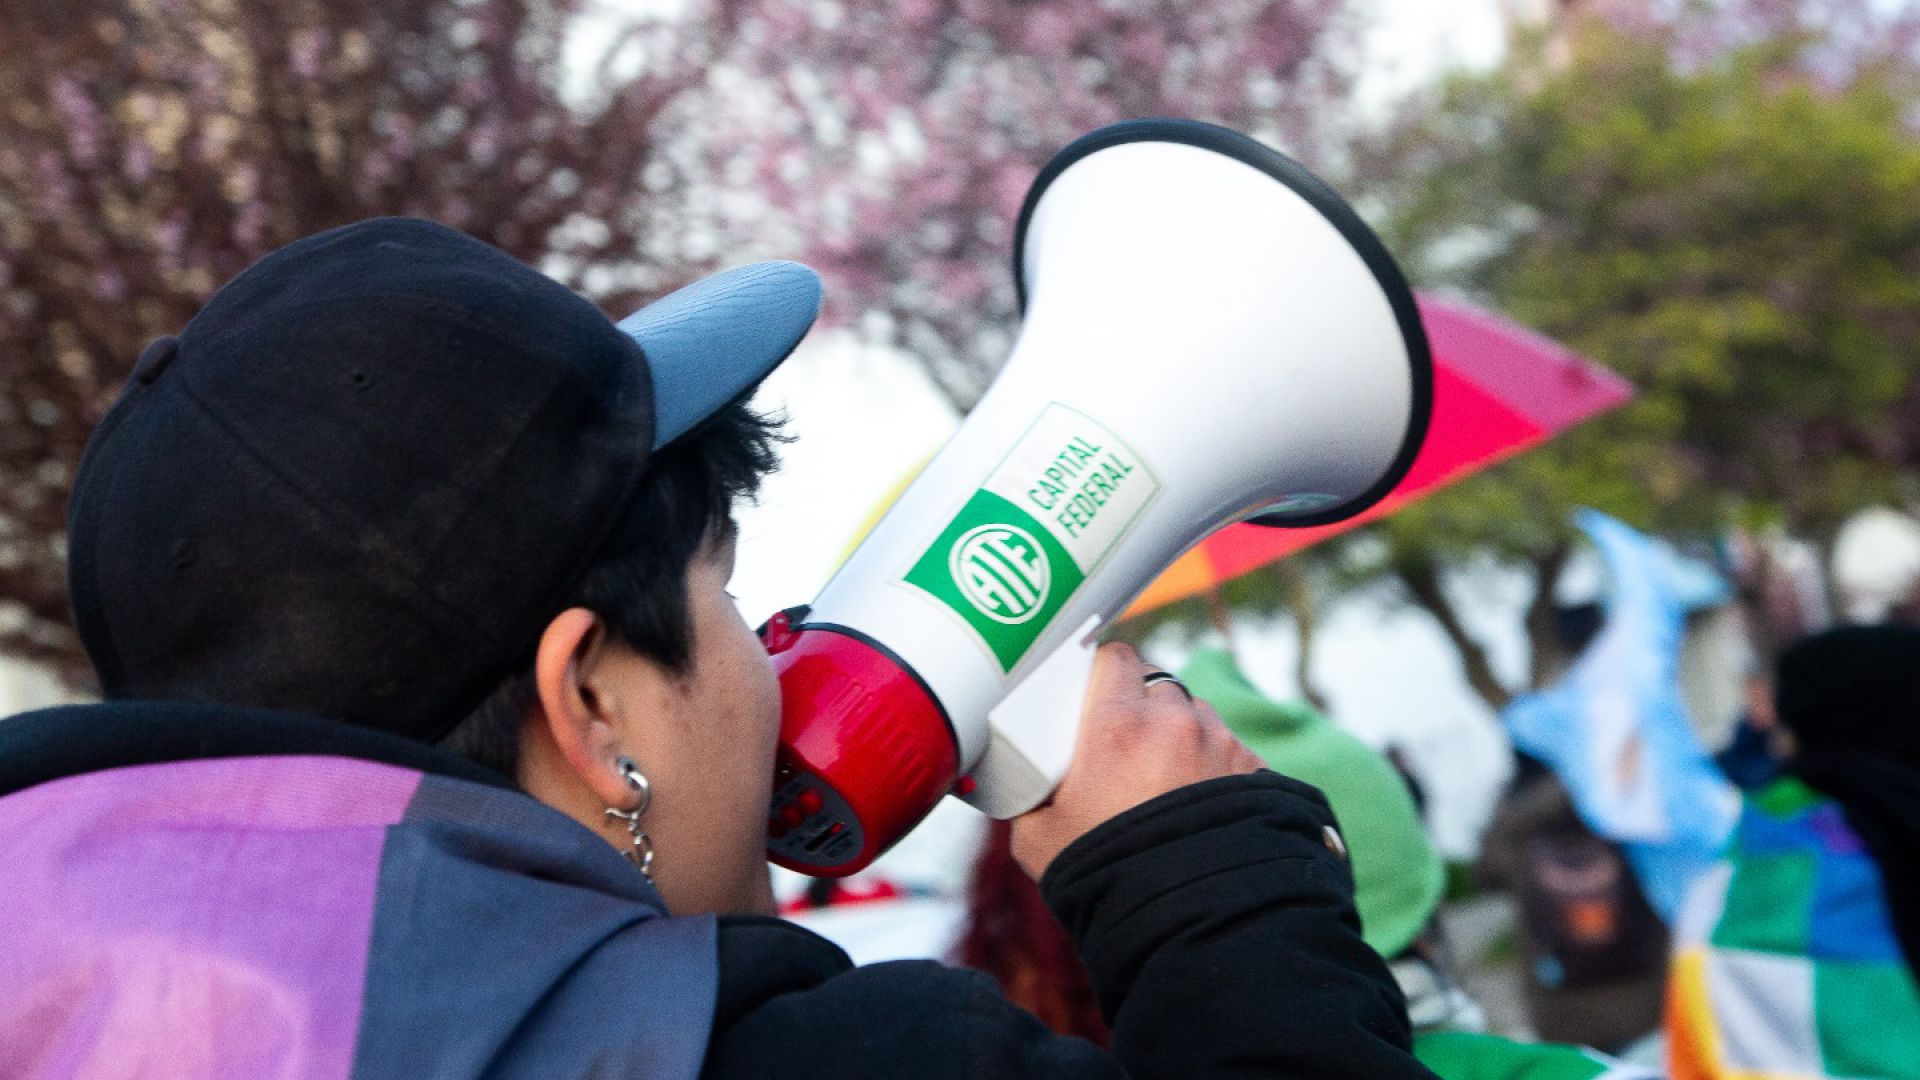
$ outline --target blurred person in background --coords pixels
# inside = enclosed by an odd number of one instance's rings
[[[1476,868],[1483,886],[1508,893],[1515,900],[1525,1005],[1530,1026],[1543,1038],[1622,1052],[1660,1028],[1670,945],[1665,924],[1651,907],[1620,845],[1596,833],[1583,822],[1561,780],[1539,759],[1517,752],[1515,772],[1482,835]],[[1599,603],[1578,603],[1553,608],[1553,630],[1564,655],[1577,656],[1592,642],[1603,626],[1604,612]]]
[[[1779,722],[1773,706],[1771,683],[1764,678],[1752,677],[1744,681],[1746,703],[1726,744],[1714,754],[1715,763],[1731,782],[1742,790],[1750,792],[1764,789],[1783,774],[1785,760],[1792,755],[1791,737]]]
[[[1699,607],[1698,571],[1664,545],[1606,516],[1584,511],[1579,523],[1600,549],[1609,577],[1605,624],[1558,684],[1510,704],[1504,715],[1518,747],[1552,768],[1586,827],[1621,847],[1673,940],[1664,1024],[1669,1065],[1674,1080],[1724,1080],[1761,1075],[1804,1077],[1920,1077],[1920,997],[1912,973],[1920,950],[1920,713],[1920,628],[1857,625],[1816,633],[1783,651],[1773,673],[1774,749],[1785,756],[1780,778],[1744,794],[1726,779],[1696,731],[1678,686],[1678,658],[1689,612]]]
[[[1483,886],[1508,893],[1514,902],[1525,1007],[1529,1024],[1540,1037],[1625,1053],[1661,1027],[1669,949],[1668,928],[1648,902],[1619,845],[1597,834],[1582,822],[1564,786],[1538,761],[1520,754],[1517,774],[1482,836],[1477,868]]]

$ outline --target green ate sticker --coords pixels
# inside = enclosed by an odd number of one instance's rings
[[[1010,672],[1095,568],[1106,558],[1159,490],[1159,483],[1142,460],[1110,431],[1076,410],[1052,403],[904,574],[904,581],[934,598],[968,624],[1005,670]]]

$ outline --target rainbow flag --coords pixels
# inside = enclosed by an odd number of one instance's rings
[[[1878,869],[1835,803],[1790,777],[1747,799],[1725,858],[1695,884],[1674,928],[1675,957],[1668,990],[1669,1064],[1673,1080],[1826,1080],[1830,1078],[1920,1078],[1920,993],[1896,942]]]
[[[1133,616],[1202,592],[1338,534],[1387,515],[1405,505],[1548,440],[1562,430],[1631,399],[1633,390],[1623,379],[1549,339],[1467,304],[1422,293],[1416,297],[1435,363],[1432,416],[1427,438],[1406,476],[1381,502],[1358,516],[1330,525],[1299,528],[1270,528],[1247,524],[1227,526],[1190,549],[1144,590],[1122,617]]]

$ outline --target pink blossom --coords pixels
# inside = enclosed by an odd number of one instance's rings
[[[403,159],[413,156],[415,149],[415,138],[416,128],[411,118],[403,116],[395,116],[391,120],[386,146],[388,152],[396,158]]]
[[[483,165],[492,165],[499,151],[500,135],[498,122],[491,118],[469,129],[466,138],[467,150],[471,160]]]
[[[267,216],[265,205],[257,200],[251,200],[242,204],[235,216],[232,228],[232,237],[235,243],[244,250],[256,250],[263,246],[264,235]]]
[[[962,307],[974,304],[988,290],[984,275],[977,265],[961,264],[949,267],[946,273],[941,277],[937,286],[937,296],[950,307]]]
[[[1240,128],[1289,131],[1310,147],[1348,82],[1343,74],[1352,56],[1351,0],[1076,0],[1019,4],[998,0],[909,0],[901,6],[864,5],[838,27],[810,24],[797,39],[786,33],[753,38],[734,61],[771,85],[787,86],[790,72],[828,72],[826,102],[784,94],[777,119],[743,117],[735,129],[749,137],[781,129],[806,166],[759,190],[810,239],[808,253],[830,278],[829,293],[884,316],[877,320],[939,368],[963,407],[1000,358],[980,351],[985,331],[1014,317],[1005,264],[1013,217],[1039,165],[1071,138],[1104,122],[1136,115],[1197,115]],[[850,136],[830,143],[815,137],[820,109]],[[860,148],[896,147],[903,131],[911,136],[906,152],[877,159]]]
[[[55,152],[49,150],[43,152],[36,157],[34,170],[36,179],[34,194],[38,197],[41,215],[57,220],[71,211],[77,190],[62,160]]]
[[[894,14],[907,27],[919,29],[931,26],[941,13],[942,5],[939,0],[899,0],[891,6]]]
[[[294,73],[302,79],[313,79],[319,72],[321,58],[328,45],[327,35],[319,29],[304,28],[294,33],[289,52],[289,64]]]
[[[1058,6],[1035,5],[1034,14],[1026,21],[1023,43],[1027,50],[1041,57],[1065,55],[1075,43],[1077,27]]]
[[[153,165],[153,156],[151,147],[148,141],[142,138],[135,138],[124,141],[123,148],[122,173],[135,186],[145,185],[152,175]]]
[[[92,285],[93,294],[99,299],[112,302],[124,299],[126,295],[126,281],[123,275],[112,269],[102,268],[94,274]]]
[[[51,82],[51,97],[66,132],[72,157],[79,165],[90,166],[99,160],[104,134],[102,117],[94,101],[81,87],[77,78],[64,72],[54,76]]]
[[[203,54],[193,59],[186,71],[196,100],[203,104],[217,107],[224,105],[225,91],[225,74],[217,57]]]
[[[184,249],[189,217],[183,209],[176,209],[161,218],[153,227],[152,236],[159,266],[164,270],[177,269],[184,261]]]
[[[1145,26],[1124,34],[1120,44],[1120,54],[1126,62],[1126,67],[1157,72],[1166,68],[1170,52],[1166,31],[1160,27]]]

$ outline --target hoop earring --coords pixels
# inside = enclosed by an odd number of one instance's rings
[[[641,826],[640,819],[649,807],[651,800],[650,782],[632,758],[621,755],[614,764],[627,784],[639,797],[638,805],[630,811],[609,807],[604,811],[607,817],[622,821],[630,835],[631,847],[622,854],[636,865],[644,877],[652,883],[650,868],[654,858],[653,842]]]

